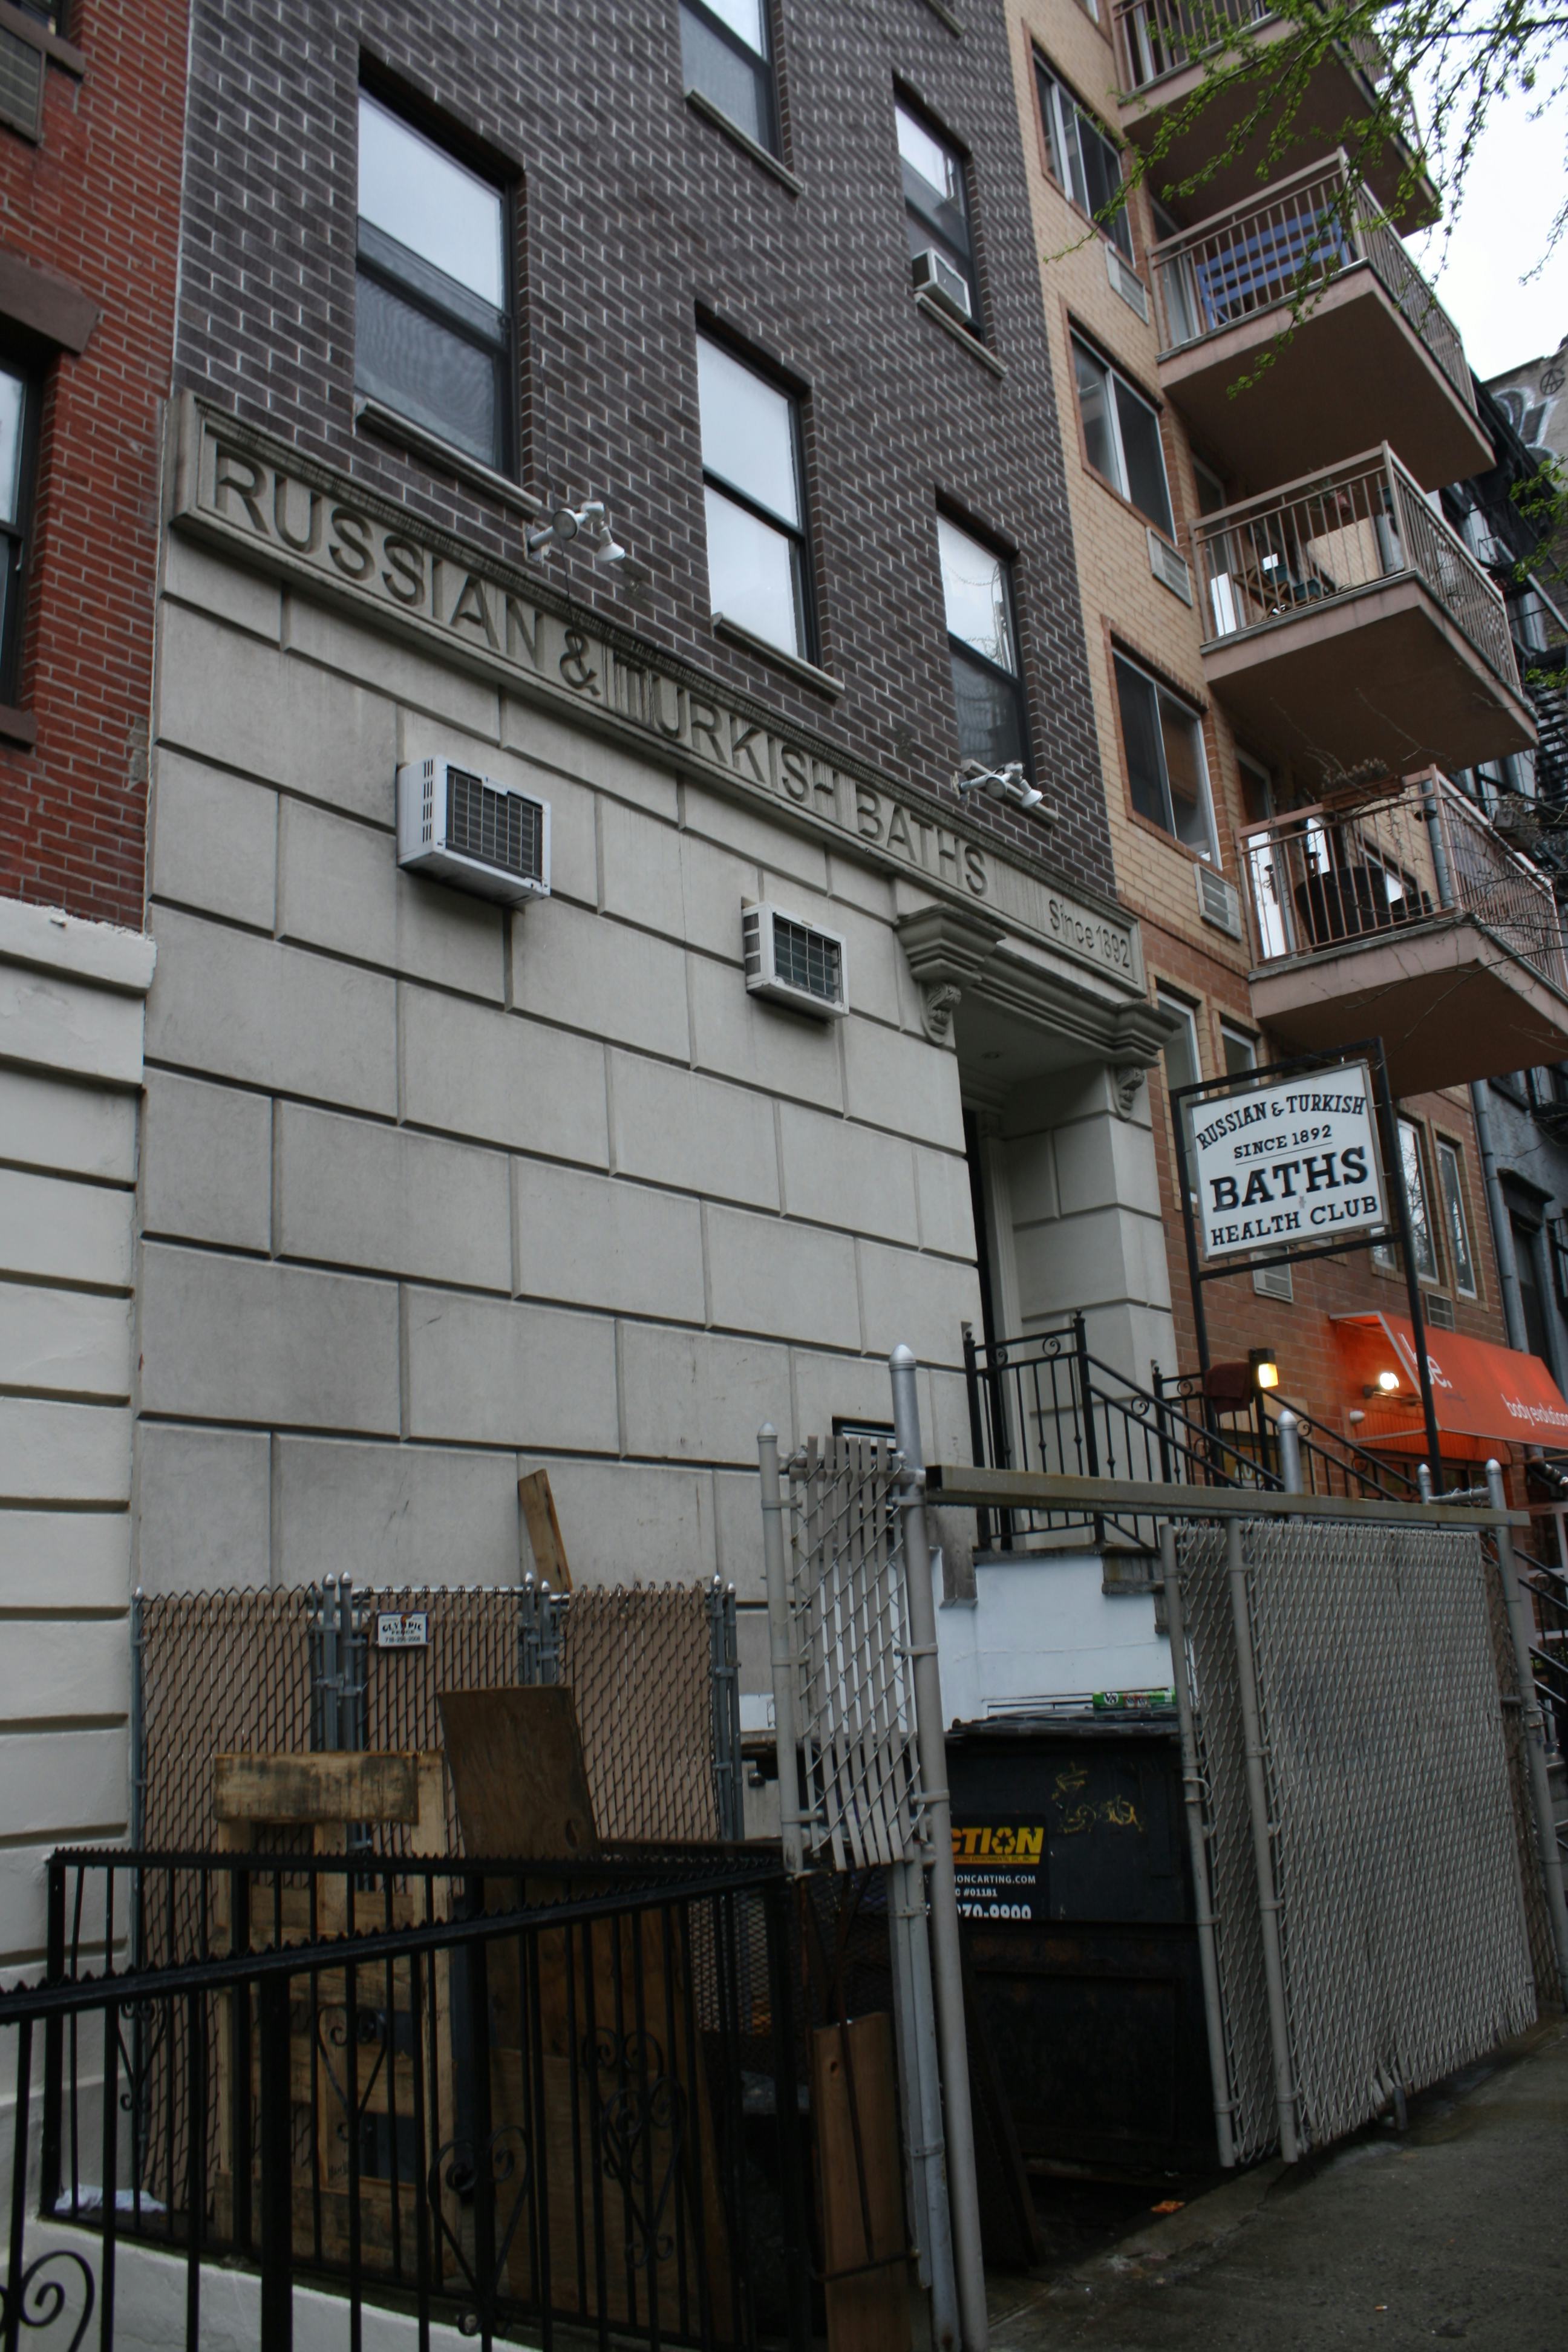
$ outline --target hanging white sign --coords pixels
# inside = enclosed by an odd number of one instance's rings
[[[1205,1259],[1352,1238],[1385,1227],[1387,1217],[1369,1070],[1356,1062],[1188,1106],[1190,1167]]]

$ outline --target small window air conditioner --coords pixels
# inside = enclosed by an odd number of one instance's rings
[[[1148,292],[1142,282],[1114,246],[1107,243],[1104,247],[1108,278],[1112,289],[1146,325],[1150,321],[1150,310]]]
[[[1194,600],[1189,567],[1181,553],[1150,526],[1146,533],[1152,573],[1167,588],[1191,607]]]
[[[518,905],[550,891],[550,803],[445,759],[431,758],[401,765],[397,771],[398,862],[405,869],[424,872],[468,892]]]
[[[769,904],[742,901],[742,940],[747,991],[822,1018],[840,1018],[847,1012],[846,941],[842,937],[821,929]]]
[[[1426,1321],[1435,1328],[1449,1330],[1456,1328],[1454,1302],[1447,1295],[1428,1290],[1423,1294],[1423,1305]]]
[[[966,325],[973,324],[973,306],[969,285],[963,273],[934,248],[929,248],[912,257],[912,277],[916,290],[923,293]]]
[[[1236,940],[1242,938],[1241,905],[1238,891],[1226,878],[1206,864],[1201,863],[1195,866],[1197,893],[1201,918],[1206,923]]]
[[[1292,1268],[1289,1263],[1279,1262],[1271,1265],[1257,1269],[1252,1279],[1257,1295],[1290,1304],[1294,1298]]]

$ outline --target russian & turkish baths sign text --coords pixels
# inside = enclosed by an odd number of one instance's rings
[[[1329,1242],[1383,1228],[1387,1223],[1369,1072],[1359,1063],[1189,1106],[1193,1190],[1196,1193],[1204,1257],[1215,1258],[1300,1241]]]
[[[889,864],[1025,925],[1069,960],[1142,992],[1134,926],[1110,909],[1086,907],[939,820],[934,804],[902,795],[826,756],[824,744],[771,722],[635,640],[617,641],[580,607],[557,608],[526,571],[468,552],[457,540],[233,421],[216,417],[186,395],[175,481],[174,520],[251,561],[300,578],[517,689],[592,719],[751,796],[762,797]]]

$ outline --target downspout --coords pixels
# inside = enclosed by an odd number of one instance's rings
[[[1469,1082],[1468,1092],[1482,1172],[1509,1346],[1516,1350],[1529,1352],[1512,1230],[1501,1192],[1484,1080]],[[1423,802],[1440,906],[1452,910],[1456,903],[1436,775],[1429,770],[1423,781]]]

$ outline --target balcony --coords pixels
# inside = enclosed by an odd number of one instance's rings
[[[1206,677],[1253,747],[1324,778],[1377,764],[1384,774],[1404,775],[1432,764],[1452,772],[1534,746],[1537,728],[1518,677],[1503,598],[1388,446],[1203,519],[1194,530]]]
[[[1162,388],[1229,469],[1253,482],[1274,482],[1305,467],[1331,466],[1375,443],[1396,440],[1404,461],[1420,483],[1431,488],[1490,468],[1493,451],[1476,417],[1472,380],[1458,331],[1392,230],[1351,186],[1348,161],[1342,152],[1155,247],[1152,257],[1165,345],[1160,364]],[[1267,354],[1267,373],[1232,397],[1231,387]],[[1310,301],[1287,341],[1277,343],[1293,302]]]
[[[1298,28],[1258,0],[1118,0],[1115,34],[1124,93],[1120,127],[1135,143],[1147,146],[1173,117],[1179,124],[1158,173],[1163,185],[1184,182],[1216,156],[1222,159],[1194,201],[1209,211],[1255,192],[1267,152],[1268,127],[1238,136],[1259,95],[1250,76],[1213,95],[1190,124],[1180,123],[1180,113],[1204,80],[1205,58],[1221,47],[1225,25],[1248,30],[1259,51],[1295,38]],[[1381,62],[1373,48],[1357,55],[1349,44],[1338,44],[1312,63],[1299,93],[1300,152],[1266,160],[1302,164],[1366,115]],[[1378,202],[1391,210],[1404,204],[1399,224],[1405,232],[1428,226],[1439,216],[1439,200],[1423,173],[1413,197],[1401,198],[1400,183],[1419,146],[1413,127],[1408,142],[1395,141],[1368,164],[1368,181]]]
[[[1505,842],[1479,808],[1437,771],[1427,771],[1374,803],[1349,810],[1327,803],[1291,812],[1244,831],[1239,845],[1257,957],[1251,981],[1253,1015],[1286,1044],[1306,1050],[1331,1049],[1382,1034],[1395,1094],[1412,1094],[1568,1057],[1568,969],[1558,908],[1547,877]]]

